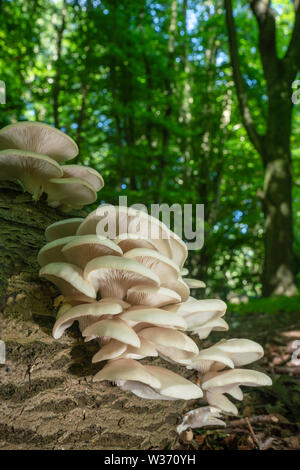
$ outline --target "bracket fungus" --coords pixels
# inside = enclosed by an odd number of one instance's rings
[[[97,340],[100,348],[93,356],[92,363],[107,362],[94,377],[94,381],[112,381],[124,390],[146,399],[175,400],[201,399],[209,405],[192,411],[185,417],[177,432],[192,425],[224,424],[219,418],[221,413],[236,414],[238,410],[225,394],[239,400],[243,397],[240,386],[263,386],[272,384],[270,378],[260,372],[240,368],[263,357],[263,350],[259,344],[247,339],[222,340],[210,347],[203,348],[201,342],[212,330],[225,331],[229,327],[223,318],[227,305],[220,299],[206,299],[198,300],[190,296],[190,288],[204,288],[203,281],[181,278],[189,272],[182,266],[187,256],[187,246],[171,230],[158,220],[132,208],[109,206],[105,205],[92,212],[84,219],[71,219],[53,224],[46,230],[47,244],[39,252],[40,275],[54,283],[63,294],[64,299],[53,329],[53,336],[58,339],[73,322],[77,320],[85,341]],[[192,381],[168,369],[170,363],[193,371],[198,378]],[[166,361],[166,368],[142,363],[140,359],[159,357]],[[188,334],[198,336],[197,344]]]
[[[57,207],[64,211],[69,211],[75,209],[81,209],[84,205],[94,203],[97,198],[97,193],[104,185],[103,178],[95,169],[79,165],[69,164],[61,166],[60,163],[68,161],[76,157],[78,153],[78,146],[69,136],[57,129],[44,123],[24,121],[9,125],[0,130],[0,180],[15,181],[21,184],[24,190],[30,193],[35,201],[39,200],[43,193],[47,194],[48,206]]]

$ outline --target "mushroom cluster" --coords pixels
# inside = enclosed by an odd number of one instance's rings
[[[105,185],[101,176],[96,170],[85,166],[69,164],[65,165],[60,164],[76,157],[78,153],[77,144],[67,135],[52,126],[37,122],[29,122],[25,121],[9,125],[0,130],[0,180],[10,180],[19,182],[26,191],[30,193],[35,201],[39,199],[43,193],[47,193],[47,204],[52,207],[58,207],[63,211],[69,211],[75,209],[81,209],[84,205],[94,203],[97,198],[97,192]]]
[[[259,386],[272,384],[269,377],[258,371],[240,368],[262,357],[264,351],[258,343],[245,339],[223,340],[211,347],[200,350],[196,343],[188,334],[196,335],[201,340],[205,339],[212,330],[226,331],[229,327],[223,318],[227,305],[221,300],[215,299],[197,300],[190,296],[190,287],[205,287],[201,281],[191,280],[183,277],[187,272],[183,267],[187,254],[186,244],[163,223],[141,211],[126,207],[105,205],[92,212],[84,219],[70,219],[54,223],[45,232],[48,243],[39,252],[40,275],[55,284],[62,293],[63,299],[53,330],[53,337],[60,338],[65,330],[77,320],[85,341],[98,339],[100,348],[93,357],[92,362],[108,361],[94,377],[94,381],[110,381],[142,398],[166,400],[203,398],[219,417],[220,412],[236,415],[237,409],[225,394],[241,401],[242,397],[241,385]],[[140,359],[159,356],[169,362],[198,371],[198,380],[194,383],[166,368],[139,363]],[[207,411],[199,413],[207,423],[208,417]]]

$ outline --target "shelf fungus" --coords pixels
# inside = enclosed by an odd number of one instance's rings
[[[44,192],[47,196],[47,202],[49,206],[57,208],[65,212],[81,208],[96,201],[98,192],[104,185],[103,178],[95,169],[79,165],[71,164],[60,165],[71,160],[77,156],[79,151],[76,143],[69,136],[57,129],[44,123],[25,121],[9,125],[0,130],[0,180],[5,180],[18,182],[24,190],[30,193],[35,201],[39,200]]]
[[[94,378],[94,382],[109,381],[114,383],[126,392],[132,392],[140,398],[166,400],[200,400],[208,405],[196,409],[187,414],[178,429],[178,433],[187,427],[224,424],[220,419],[221,414],[237,414],[237,408],[226,395],[240,401],[243,397],[241,386],[263,386],[272,384],[270,378],[263,373],[241,367],[260,359],[263,355],[263,348],[252,340],[244,339],[222,340],[210,347],[203,348],[202,341],[213,331],[225,331],[229,327],[224,319],[226,304],[220,299],[206,299],[198,300],[190,296],[190,288],[205,288],[203,281],[182,278],[189,272],[183,266],[187,256],[187,248],[183,241],[161,222],[143,212],[130,208],[104,205],[92,212],[84,219],[75,218],[54,223],[46,229],[47,244],[39,251],[38,260],[41,266],[40,275],[55,284],[63,296],[63,303],[59,309],[53,332],[54,338],[60,338],[66,329],[77,321],[85,341],[96,340],[99,348],[92,358],[92,363],[99,363],[99,371]],[[159,357],[165,361],[166,367],[151,366],[151,358]],[[188,374],[193,378],[189,380],[181,375],[180,371]],[[70,178],[78,178],[77,172],[70,174]],[[177,368],[177,373],[170,370],[175,364]]]

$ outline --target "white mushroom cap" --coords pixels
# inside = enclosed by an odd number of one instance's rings
[[[186,329],[186,324],[184,319],[178,315],[167,312],[158,308],[146,307],[140,307],[132,308],[121,314],[120,317],[127,322],[132,326],[142,322],[151,324],[159,326],[170,327],[181,329]]]
[[[188,369],[195,369],[201,372],[201,373],[205,373],[214,368],[214,370],[218,369],[222,369],[225,367],[234,368],[234,363],[231,358],[222,351],[215,346],[214,346],[201,350],[197,356],[185,361],[185,363]]]
[[[102,236],[106,236],[109,238],[115,238],[120,235],[119,230],[120,226],[125,228],[128,221],[128,208],[120,206],[113,206],[109,204],[104,204],[93,211],[87,216],[79,227],[77,233],[79,235],[96,234]],[[98,222],[102,222],[109,225],[114,229],[115,233],[111,235],[102,230],[102,228]]]
[[[136,248],[145,248],[152,249],[157,251],[158,249],[156,245],[154,240],[148,239],[150,238],[140,236],[139,234],[133,233],[123,233],[113,240],[118,245],[119,245],[123,252],[126,253],[126,252]]]
[[[204,282],[200,280],[188,278],[184,278],[185,283],[187,284],[190,289],[205,288],[206,286]]]
[[[199,351],[197,346],[191,338],[179,331],[170,328],[156,327],[144,328],[139,332],[139,336],[144,338],[153,344],[161,356],[175,362],[179,362],[197,355]]]
[[[268,386],[272,385],[272,381],[267,375],[257,371],[248,369],[233,369],[214,373],[209,373],[204,376],[202,380],[202,386],[203,390],[208,390],[220,393],[226,393],[230,391],[234,387],[242,385],[249,386]]]
[[[46,156],[23,150],[13,150],[9,149],[0,152],[0,180],[17,180],[21,181],[26,191],[33,195],[34,200],[38,200],[45,188],[48,182],[52,178],[56,178],[62,176],[62,169],[54,160]]]
[[[217,331],[226,331],[230,328],[229,327],[226,321],[222,318],[214,318],[213,320],[209,321],[203,325],[193,328],[187,328],[194,334],[198,334],[199,338],[200,339],[206,339],[212,330]]]
[[[221,341],[215,345],[215,349],[216,348],[224,353],[231,358],[235,366],[239,367],[253,362],[259,359],[264,356],[264,351],[262,347],[257,343],[251,340],[247,339],[231,339]]]
[[[243,399],[243,393],[239,386],[236,386],[232,388],[227,393],[233,397],[234,398],[240,401]]]
[[[114,315],[118,314],[122,312],[122,308],[117,304],[113,304],[97,302],[91,303],[81,304],[71,308],[67,309],[64,313],[59,315],[53,328],[53,332],[52,333],[54,338],[60,338],[65,330],[76,320],[78,320],[83,317],[92,317],[97,318],[101,317],[105,315]]]
[[[80,178],[52,178],[47,182],[46,190],[48,197],[47,201],[49,206],[54,207],[59,207],[63,210],[80,209],[85,205],[95,202],[97,198],[97,194],[93,187],[86,181]]]
[[[155,366],[144,366],[148,372],[159,380],[160,384],[159,390],[160,394],[170,397],[187,400],[201,398],[203,395],[202,391],[200,387],[181,376],[167,369],[161,367]]]
[[[181,298],[176,292],[166,288],[160,287],[146,286],[140,285],[142,286],[134,286],[127,291],[127,296],[126,298],[130,304],[135,305],[144,305],[156,307],[160,307],[182,301]]]
[[[59,162],[67,161],[76,157],[78,153],[78,146],[69,136],[57,129],[49,125],[43,123],[27,121],[9,125],[0,130],[0,149],[19,149],[46,155]]]
[[[61,167],[63,171],[63,178],[67,178],[71,177],[83,179],[93,186],[96,192],[102,189],[104,185],[104,182],[102,176],[95,169],[88,167],[80,165],[70,164],[72,165],[65,165]]]
[[[219,408],[224,413],[229,414],[236,415],[238,414],[238,410],[236,406],[224,395],[222,393],[218,393],[211,391],[207,391],[205,394],[205,398],[209,405]]]
[[[127,290],[131,287],[139,284],[146,285],[144,284],[158,286],[160,282],[158,276],[149,269],[136,261],[122,257],[112,256],[103,256],[103,257],[92,259],[86,266],[84,272],[84,276],[87,281],[93,284],[96,290],[100,290],[101,296],[104,297],[118,297],[122,299],[126,296]]]
[[[85,280],[82,275],[82,270],[76,266],[68,263],[51,263],[41,268],[39,275],[40,277],[44,277],[56,285],[63,295],[67,297],[73,295],[84,295],[91,298],[96,298],[96,293],[92,285]]]
[[[177,399],[173,397],[167,396],[160,394],[159,389],[155,389],[144,383],[138,381],[126,380],[118,380],[117,385],[124,391],[128,391],[141,398],[146,399],[158,400],[162,400],[167,401],[165,400],[173,401]]]
[[[129,345],[136,347],[140,347],[140,340],[138,336],[132,328],[125,322],[119,318],[109,319],[101,320],[89,326],[83,330],[82,335],[90,337],[107,337],[112,338]]]
[[[214,318],[223,316],[226,311],[226,304],[222,300],[216,299],[210,299],[196,300],[191,297],[185,302],[179,303],[175,305],[165,307],[165,309],[169,311],[173,311],[180,314],[186,318],[192,326],[201,325]]]
[[[122,355],[122,357],[126,358],[135,359],[141,359],[145,357],[157,357],[158,353],[155,347],[148,341],[144,338],[139,336],[140,340],[140,346],[138,347],[128,346],[126,350]]]
[[[238,412],[237,408],[222,394],[227,393],[239,400],[243,399],[243,395],[239,387],[240,385],[253,386],[267,386],[272,384],[271,379],[265,374],[253,370],[241,369],[233,369],[220,372],[209,372],[203,376],[201,385],[205,393],[205,397],[209,404],[217,407],[223,411],[223,412],[236,415]]]
[[[158,252],[154,250],[143,248],[135,248],[125,253],[124,257],[129,259],[133,259],[139,262],[149,268],[153,272],[160,278],[161,282],[165,282],[174,279],[176,281],[180,273],[178,266],[171,260],[165,256]]]
[[[115,382],[123,380],[128,381],[136,381],[141,382],[156,388],[160,388],[160,381],[150,373],[148,371],[145,367],[136,361],[131,359],[119,359],[110,361],[104,366],[102,370],[97,373],[94,377],[93,381],[101,381],[106,380]]]
[[[119,298],[115,297],[105,297],[100,300],[100,302],[116,303],[120,305],[122,308],[122,310],[125,310],[129,308],[130,306],[130,304]]]
[[[224,315],[226,311],[226,305],[223,301],[216,299],[195,300],[191,297],[185,302],[184,302],[164,307],[165,310],[172,311],[182,315],[185,319],[187,323],[187,329],[192,332],[198,334],[200,339],[206,338],[212,330],[216,330],[223,331],[228,329],[227,323],[220,317]]]
[[[155,348],[148,341],[141,337],[140,340],[140,346],[136,347],[123,343],[114,339],[110,339],[93,357],[92,362],[99,362],[105,360],[120,358],[136,359],[140,359],[146,357],[157,357],[158,354]]]
[[[107,222],[115,231],[114,237],[109,236],[109,238],[119,237],[124,233],[129,234],[133,233],[138,235],[141,239],[145,238],[154,243],[156,249],[161,253],[171,259],[181,268],[187,256],[187,248],[184,242],[164,224],[154,217],[151,216],[142,211],[138,211],[130,207],[106,205],[103,205],[91,213],[87,217],[78,230],[78,235],[89,234],[108,235],[103,231],[104,227],[102,227],[103,221]]]
[[[165,282],[162,283],[161,286],[169,289],[173,290],[180,295],[182,302],[186,301],[189,297],[190,292],[189,288],[185,283],[182,278],[180,278],[176,280],[169,280]]]
[[[76,234],[77,229],[84,219],[82,218],[71,218],[69,219],[64,219],[54,223],[48,226],[45,231],[46,240],[50,242],[63,237],[72,236]]]
[[[127,349],[127,344],[124,343],[114,339],[110,339],[109,342],[102,346],[100,350],[94,355],[92,359],[92,363],[101,362],[99,361],[114,359],[120,357]]]
[[[61,316],[66,312],[72,308],[72,304],[71,304],[67,302],[66,302],[62,304],[59,309],[56,316],[57,319]]]
[[[184,242],[163,223],[156,218],[142,211],[136,211],[136,214],[132,216],[129,225],[128,232],[137,232],[139,228],[139,233],[154,241],[157,248],[160,252],[171,259],[181,268],[186,260],[188,251]]]
[[[47,264],[54,262],[65,262],[66,260],[62,252],[63,247],[75,238],[78,238],[75,236],[68,236],[66,237],[60,238],[52,241],[48,243],[42,247],[38,254],[38,258],[37,259],[40,266],[44,266]]]
[[[204,407],[198,408],[190,411],[184,415],[182,422],[177,428],[177,432],[179,435],[188,428],[197,428],[214,425],[221,426],[226,426],[225,422],[219,419],[221,415],[220,410],[214,407],[210,406],[206,406]]]
[[[88,262],[93,259],[102,256],[109,255],[122,256],[122,250],[112,241],[104,237],[100,237],[96,235],[85,235],[83,236],[77,236],[67,244],[63,248],[62,252],[66,259],[68,261],[84,269]]]
[[[94,381],[108,380],[116,382],[123,390],[128,390],[143,398],[152,399],[170,400],[177,399],[194,399],[202,397],[202,391],[199,387],[181,376],[161,367],[151,366],[144,366],[132,359],[118,359],[111,361],[94,377]]]

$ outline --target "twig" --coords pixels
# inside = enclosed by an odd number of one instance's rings
[[[247,417],[246,416],[246,421],[252,437],[257,446],[260,451],[261,449],[261,444],[259,440],[255,434],[250,422],[249,418]]]
[[[289,367],[287,366],[278,366],[274,368],[275,372],[281,374],[286,374],[299,375],[300,373],[300,366]]]
[[[248,421],[252,424],[265,423],[271,422],[272,423],[278,423],[279,419],[276,415],[272,414],[273,415],[264,415],[254,416],[249,419],[247,417]],[[246,418],[242,418],[242,419],[231,421],[230,424],[231,427],[236,427],[248,425]]]

